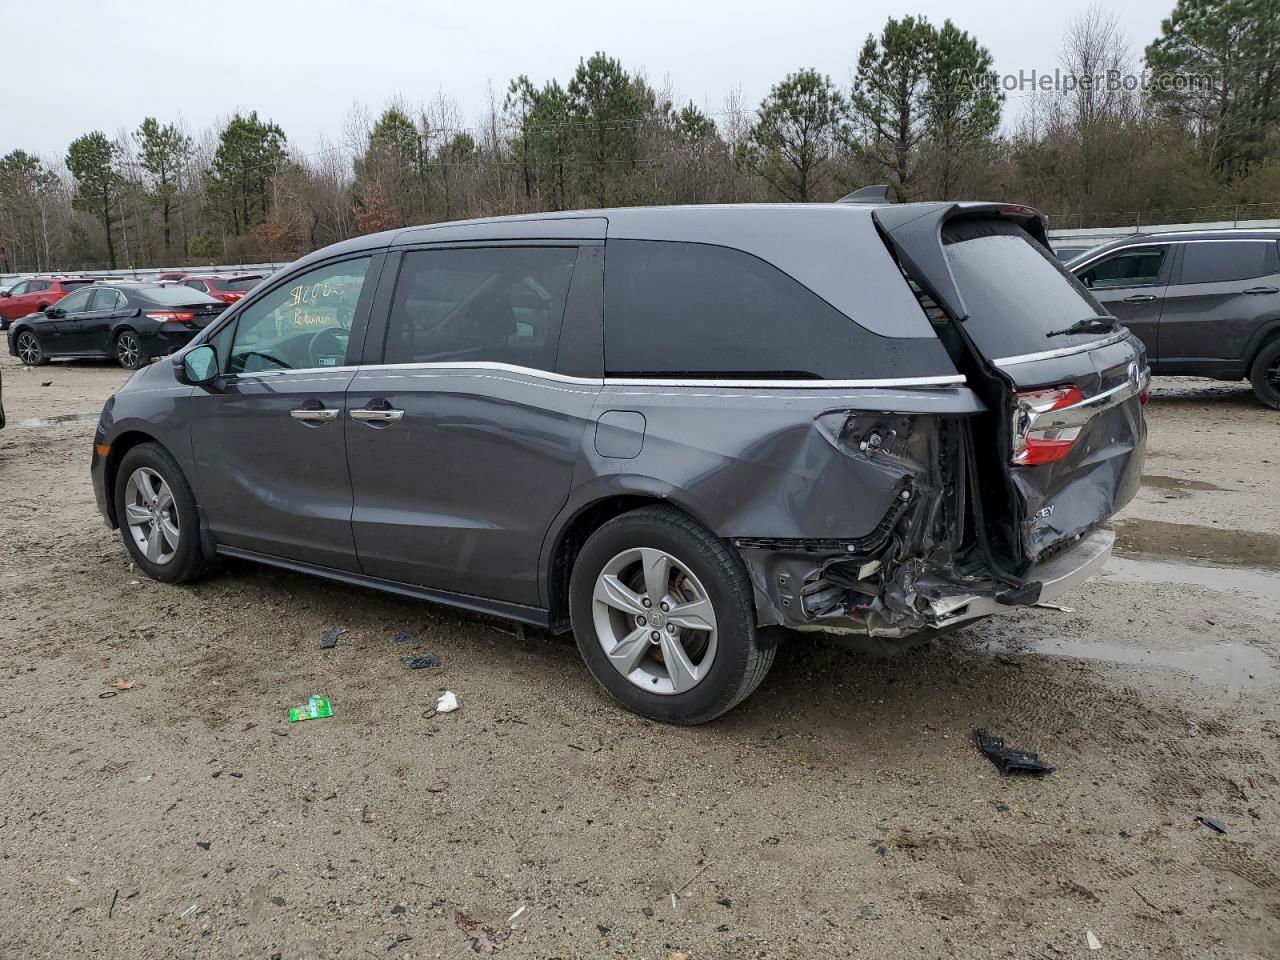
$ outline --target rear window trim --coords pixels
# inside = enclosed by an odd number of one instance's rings
[[[1130,335],[1127,329],[1118,331],[1104,338],[1057,349],[994,359],[990,362],[999,367],[1013,366],[1040,360],[1051,359],[1073,355],[1121,342],[1127,339]]]

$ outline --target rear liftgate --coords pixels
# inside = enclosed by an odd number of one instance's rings
[[[775,608],[775,620],[797,628],[894,638],[956,623],[1010,605],[1035,604],[1048,584],[1058,593],[1087,576],[1107,554],[1111,535],[1098,527],[1135,494],[1140,479],[1145,431],[1142,409],[1150,376],[1138,341],[1098,317],[1104,311],[1049,252],[1040,215],[1029,208],[1004,205],[940,203],[927,208],[885,206],[874,211],[876,223],[958,369],[986,408],[965,417],[858,413],[824,415],[819,426],[836,448],[882,473],[898,492],[894,504],[873,533],[857,541],[773,542],[738,540]],[[1077,332],[1059,332],[1090,318]]]

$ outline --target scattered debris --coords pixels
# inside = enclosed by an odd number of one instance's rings
[[[111,919],[114,908],[116,904],[119,892],[119,888],[116,888],[113,894],[112,900],[108,910],[108,919]]]
[[[1010,811],[1010,807],[1006,804],[998,801],[995,805],[995,811],[1002,813],[1006,813]]]
[[[468,937],[471,941],[471,947],[474,952],[488,954],[496,953],[503,948],[505,942],[510,935],[510,931],[498,931],[481,923],[462,911],[455,911],[455,923]]]
[[[509,925],[523,913],[527,909],[527,905],[523,904],[515,910],[508,918],[506,922]]]
[[[729,908],[733,907],[733,902],[730,898],[726,897],[717,898],[716,903],[724,907]]]
[[[362,809],[361,820],[365,823],[371,823],[375,821],[376,817],[375,813],[370,805],[365,805]]]
[[[282,896],[277,895],[270,898],[269,902],[276,906],[281,907],[286,906],[286,899]]]
[[[445,691],[438,699],[436,709],[436,713],[447,713],[455,711],[460,707],[456,695],[451,691]]]
[[[1219,834],[1225,834],[1228,832],[1226,828],[1221,822],[1214,818],[1203,815],[1198,815],[1196,820]]]
[[[673,908],[675,905],[675,897],[681,893],[710,868],[713,862],[709,861],[679,887],[671,892],[673,903]]]
[[[1003,738],[995,737],[982,729],[976,729],[975,738],[978,749],[998,768],[1002,776],[1015,771],[1023,771],[1035,774],[1046,774],[1053,771],[1055,767],[1040,759],[1036,753],[1005,746]]]
[[[690,960],[690,956],[688,953],[680,951],[667,953],[666,960]]]
[[[306,705],[290,708],[288,719],[290,723],[311,719],[329,717],[333,716],[330,702],[327,698],[317,695],[312,695]]]
[[[856,915],[858,919],[871,919],[875,917],[873,909],[870,905],[863,904],[859,906]]]
[[[1086,930],[1086,940],[1089,950],[1099,950],[1102,948],[1102,944],[1091,930]]]
[[[194,915],[199,912],[200,908],[198,904],[194,903],[181,913],[178,918],[181,919],[185,919]]]
[[[52,385],[53,381],[42,381],[40,385],[43,387],[48,387]]]
[[[414,669],[435,668],[440,666],[440,662],[437,657],[431,654],[424,654],[405,658],[404,657],[403,661],[408,669]]]
[[[401,904],[397,904],[390,909],[390,915],[400,915],[405,913],[407,908]]]
[[[410,642],[410,638],[406,634],[398,633],[393,638],[393,642],[398,645],[408,643]]]
[[[202,849],[208,851],[211,847],[211,841],[196,841],[196,845]]]
[[[135,681],[130,680],[123,678],[117,678],[113,680],[105,683],[118,691],[124,691],[132,689],[135,685]]]
[[[65,881],[73,885],[79,885],[80,881],[78,878],[68,875],[64,877]]]
[[[324,629],[321,636],[320,649],[330,649],[336,646],[339,638],[346,633],[345,628],[337,627],[330,627]]]
[[[642,912],[644,916],[649,917],[654,917],[654,912],[653,908],[649,906],[644,906],[646,907],[642,907]]]
[[[1075,609],[1071,607],[1044,601],[1040,601],[1033,606],[1040,608],[1049,609],[1064,613],[1074,613]]]
[[[448,781],[441,781],[441,783],[430,785],[426,788],[429,793],[437,794],[444,792],[448,789],[449,785]]]

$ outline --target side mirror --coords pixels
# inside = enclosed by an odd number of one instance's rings
[[[179,380],[194,385],[203,385],[213,382],[220,374],[216,350],[208,344],[202,344],[182,354],[176,364]]]
[[[9,289],[0,290],[0,298],[7,298],[11,296]]]
[[[47,317],[51,319],[57,319],[66,316],[66,312],[62,309],[58,307],[50,306],[44,311]]]

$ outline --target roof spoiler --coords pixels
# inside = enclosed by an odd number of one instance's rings
[[[836,201],[840,203],[875,204],[885,204],[899,202],[897,190],[888,184],[878,184],[865,186],[848,194]]]

